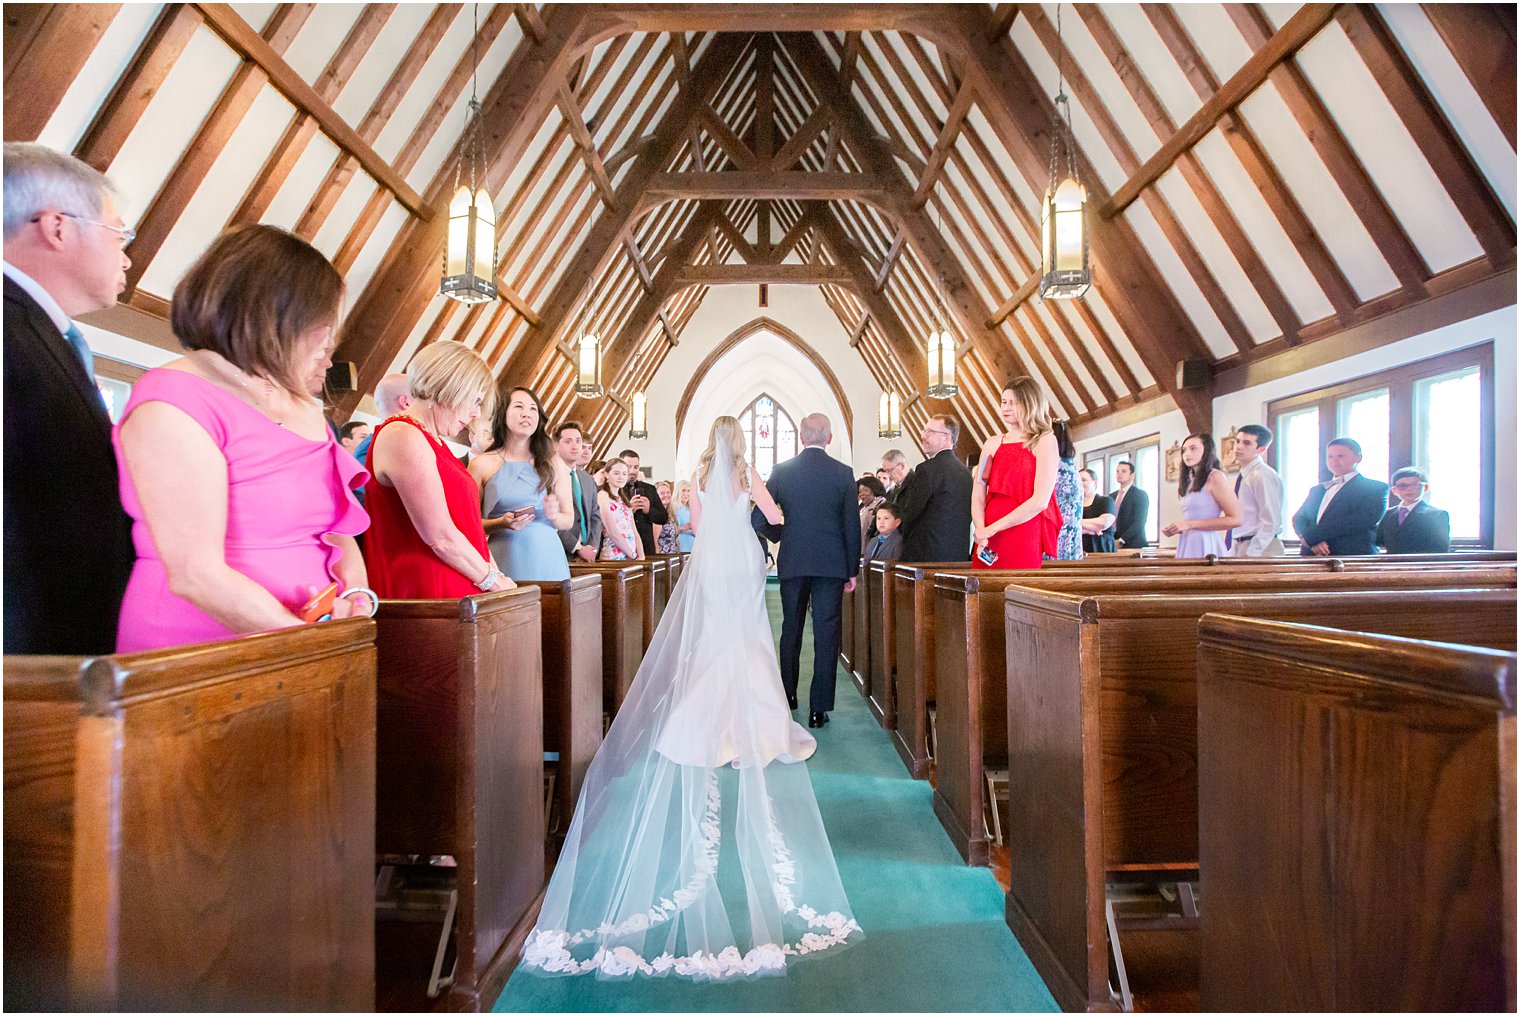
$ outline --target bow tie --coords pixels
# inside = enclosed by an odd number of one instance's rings
[[[1329,481],[1323,483],[1324,488],[1328,491],[1349,482],[1349,476],[1347,477],[1336,477]]]

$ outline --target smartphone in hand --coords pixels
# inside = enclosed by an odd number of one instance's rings
[[[332,615],[332,610],[340,587],[336,580],[315,595],[297,611],[297,615],[304,622],[310,623],[329,620]]]
[[[977,553],[977,557],[981,562],[990,567],[995,564],[998,556],[989,545],[981,548]]]

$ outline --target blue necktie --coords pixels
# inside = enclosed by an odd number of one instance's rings
[[[88,376],[93,380],[94,375],[93,366],[94,356],[82,333],[75,324],[71,323],[63,333],[64,338],[69,342],[80,359]]]

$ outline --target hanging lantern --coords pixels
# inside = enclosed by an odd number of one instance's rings
[[[440,293],[467,305],[498,300],[495,278],[495,214],[492,199],[485,187],[485,171],[480,106],[473,83],[465,132],[461,142],[455,190],[449,206],[447,233]],[[478,76],[478,55],[472,49],[472,59]],[[478,38],[478,3],[475,8],[476,34]]]
[[[576,360],[577,366],[576,393],[579,397],[590,398],[603,396],[604,390],[600,382],[601,364],[600,338],[593,334],[582,335],[578,343]]]
[[[878,432],[880,438],[895,438],[901,436],[901,396],[895,391],[882,392],[879,405]]]
[[[1069,99],[1064,92],[1064,65],[1058,58],[1058,83],[1048,185],[1042,203],[1041,276],[1038,287],[1040,297],[1046,299],[1073,299],[1082,297],[1093,282],[1090,260],[1086,192],[1078,171]],[[1060,34],[1060,4],[1057,8],[1058,46]],[[1064,56],[1064,46],[1057,51]]]
[[[928,362],[927,395],[936,398],[949,398],[959,394],[956,379],[956,345],[953,334],[942,328],[930,335],[928,346]]]
[[[648,437],[647,424],[647,398],[644,392],[637,392],[632,395],[630,402],[630,428],[629,435],[630,439],[644,439]]]

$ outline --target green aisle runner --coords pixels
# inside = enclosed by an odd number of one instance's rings
[[[932,814],[930,784],[910,779],[890,743],[841,669],[835,712],[808,767],[848,898],[867,938],[847,951],[794,965],[785,976],[728,984],[697,984],[675,977],[603,982],[591,976],[545,978],[519,971],[510,979],[495,1011],[726,1011],[730,1012],[931,1011],[1057,1011],[1053,999],[1003,921],[1003,893],[987,869],[966,867]],[[767,597],[774,631],[780,631],[780,600],[773,587]],[[802,672],[806,683],[811,673],[811,633],[805,638]],[[798,695],[806,709],[806,688]]]

